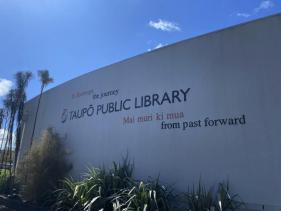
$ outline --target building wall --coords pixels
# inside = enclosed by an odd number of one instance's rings
[[[119,160],[128,152],[136,167],[135,174],[140,178],[156,177],[160,174],[161,180],[169,184],[174,184],[177,190],[187,190],[187,186],[198,182],[200,177],[207,185],[213,185],[223,180],[229,180],[234,192],[238,192],[245,202],[270,205],[281,205],[281,152],[281,97],[280,93],[281,65],[281,14],[187,40],[111,65],[78,77],[46,92],[42,98],[35,134],[37,138],[43,129],[52,127],[63,136],[66,136],[67,148],[72,151],[70,158],[74,165],[72,175],[78,175],[90,165],[98,166],[102,165],[110,166],[113,161]],[[26,119],[21,150],[21,156],[28,149],[38,97],[26,103]],[[102,113],[99,109],[109,103],[120,105],[122,100],[124,110]],[[135,105],[135,98],[139,104],[141,97],[146,95],[155,100],[152,106],[147,96],[146,106],[139,108],[140,104]],[[95,110],[91,116],[90,104]],[[101,93],[109,94],[101,98]],[[85,114],[80,118],[81,112]]]

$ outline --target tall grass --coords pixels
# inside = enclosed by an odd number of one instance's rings
[[[245,206],[245,205],[241,200],[238,194],[232,194],[230,189],[229,182],[225,182],[227,183],[219,183],[217,192],[217,196],[215,204],[216,206],[216,210],[219,211],[225,211],[229,210],[234,211]]]
[[[203,186],[200,180],[197,188],[193,187],[191,190],[189,189],[187,194],[186,195],[186,201],[188,206],[188,210],[191,211],[209,211],[211,210],[213,206],[214,198],[211,190],[207,190],[204,185]]]
[[[187,210],[190,211],[235,211],[244,206],[244,204],[240,199],[238,195],[239,194],[232,194],[230,190],[229,184],[228,182],[224,183],[219,183],[216,191],[208,190],[206,188],[200,181],[198,186],[196,189],[193,185],[193,189],[188,191],[189,192],[185,194],[185,198],[187,203]]]
[[[66,153],[60,136],[51,129],[47,129],[42,135],[39,140],[34,143],[29,151],[19,163],[17,167],[16,177],[22,186],[22,193],[25,199],[34,201],[40,204],[43,203],[47,195],[52,193],[53,190],[56,186],[59,180],[65,177],[67,173],[70,169],[70,165],[66,158]]]

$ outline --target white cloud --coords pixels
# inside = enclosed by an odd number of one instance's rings
[[[274,2],[271,0],[263,0],[259,5],[258,7],[254,8],[252,12],[248,13],[238,12],[236,14],[237,17],[249,18],[249,17],[258,13],[262,10],[266,10],[271,8],[274,7]],[[232,13],[231,17],[233,15]]]
[[[0,97],[4,96],[9,92],[12,87],[12,83],[13,85],[12,81],[5,79],[1,79],[0,77]]]
[[[261,2],[259,6],[254,9],[254,10],[256,13],[260,11],[261,10],[265,10],[273,7],[274,5],[273,1],[269,0],[265,0]]]
[[[157,49],[162,47],[166,45],[164,44],[160,43],[156,46],[155,47],[154,49]]]
[[[166,31],[181,31],[181,29],[178,24],[173,22],[167,21],[160,19],[157,21],[149,21],[149,26],[159,30]]]
[[[6,132],[6,130],[4,129],[0,129],[0,143],[2,141],[3,137]]]
[[[251,16],[249,13],[238,13],[240,12],[236,13],[236,16],[240,17],[247,18]]]
[[[161,48],[165,46],[167,44],[158,43],[155,47],[151,49],[150,47],[147,51],[149,51]]]
[[[5,143],[8,131],[4,129],[0,129],[0,148],[2,144],[2,149],[4,149],[5,145],[6,141]],[[15,145],[15,133],[12,133],[12,149],[14,149]],[[3,140],[3,144],[2,142]]]

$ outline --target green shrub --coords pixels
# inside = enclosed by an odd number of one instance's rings
[[[229,183],[219,183],[217,190],[217,191],[213,192],[210,190],[206,191],[208,190],[200,182],[196,190],[193,186],[193,190],[189,190],[187,194],[185,194],[186,199],[187,203],[188,211],[208,211],[212,210],[217,211],[234,211],[244,206],[244,203],[241,202],[237,194],[234,194],[234,195],[230,193]]]
[[[9,175],[8,171],[4,170],[1,170],[0,173],[0,194],[5,194],[9,193],[9,192],[11,185],[12,180],[10,176]]]
[[[170,193],[166,189],[165,187],[160,185],[158,180],[147,183],[137,181],[133,179],[133,165],[126,159],[120,164],[113,163],[113,168],[107,171],[104,168],[100,169],[94,168],[89,170],[82,181],[75,181],[72,179],[66,179],[62,181],[62,187],[56,191],[57,200],[53,207],[54,210],[94,210],[114,211],[145,210],[149,211],[164,210],[169,210],[168,202],[167,200]]]
[[[215,205],[217,211],[225,211],[230,210],[232,211],[240,209],[242,207],[244,207],[244,203],[242,202],[241,201],[238,195],[239,194],[231,194],[230,191],[229,183],[228,182],[226,183],[219,183]]]
[[[159,179],[146,182],[133,179],[133,165],[126,159],[120,164],[113,163],[113,167],[107,171],[103,168],[90,168],[81,181],[76,181],[72,179],[63,179],[61,188],[55,191],[56,201],[52,208],[59,211],[73,210],[104,211],[165,211],[176,210],[199,211],[234,211],[245,206],[239,199],[237,194],[231,194],[228,183],[220,183],[214,191],[208,190],[204,187],[200,181],[198,186],[191,189],[184,195],[185,201],[183,204],[179,203],[181,194],[175,197],[170,189],[160,184]]]
[[[205,187],[201,184],[201,180],[198,185],[197,189],[193,188],[195,187],[193,186],[192,190],[188,190],[188,192],[186,195],[187,202],[189,211],[210,211],[211,207],[213,207],[213,195],[210,189],[207,191]]]
[[[53,190],[56,186],[59,180],[64,178],[70,169],[71,165],[67,161],[66,157],[66,153],[61,139],[58,134],[51,129],[46,129],[48,130],[44,131],[40,139],[34,142],[31,148],[24,158],[20,161],[17,167],[16,176],[22,186],[22,193],[25,199],[34,201],[40,204],[44,203],[47,197]]]
[[[169,202],[172,197],[172,192],[168,190],[165,186],[159,184],[159,179],[151,182],[146,183],[142,181],[138,182],[136,181],[132,187],[128,187],[117,194],[113,200],[113,205],[114,211],[127,211],[131,210],[148,211],[166,211],[170,210]]]
[[[96,168],[88,169],[88,173],[85,174],[82,181],[75,181],[72,179],[64,179],[62,182],[62,187],[55,192],[57,197],[56,203],[54,205],[54,209],[59,210],[81,210],[86,209],[90,207],[94,210],[105,208],[107,210],[112,208],[111,200],[112,200],[114,194],[118,192],[122,189],[127,187],[131,182],[132,175],[133,171],[133,164],[130,163],[127,158],[124,159],[122,164],[118,164],[114,163],[113,168],[108,171],[107,172],[104,168],[100,169]]]

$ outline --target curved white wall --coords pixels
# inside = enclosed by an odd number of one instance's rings
[[[48,127],[53,127],[62,135],[67,135],[67,147],[72,150],[71,158],[74,165],[73,173],[78,174],[85,170],[86,165],[111,165],[112,161],[120,160],[127,150],[135,163],[137,176],[144,178],[160,175],[162,180],[175,186],[181,190],[186,190],[188,184],[197,183],[200,177],[209,185],[228,179],[234,189],[246,202],[276,205],[281,205],[281,155],[280,151],[281,147],[281,82],[281,14],[271,17],[212,33],[185,41],[117,63],[79,77],[50,90],[43,95],[35,136],[39,135],[40,131]],[[29,145],[37,98],[26,103],[27,118],[21,149],[23,153]],[[110,102],[120,104],[122,100],[123,110],[104,114],[98,109]],[[136,108],[135,97],[140,104],[141,96],[149,95],[146,102],[147,107]],[[82,118],[78,118],[82,108],[94,107],[94,115],[89,109],[89,116],[85,113]],[[97,98],[101,93],[110,92],[107,97]],[[149,121],[138,122],[138,118]],[[176,123],[171,126],[166,123]],[[177,113],[176,117],[170,113]],[[134,122],[129,122],[134,118]]]

